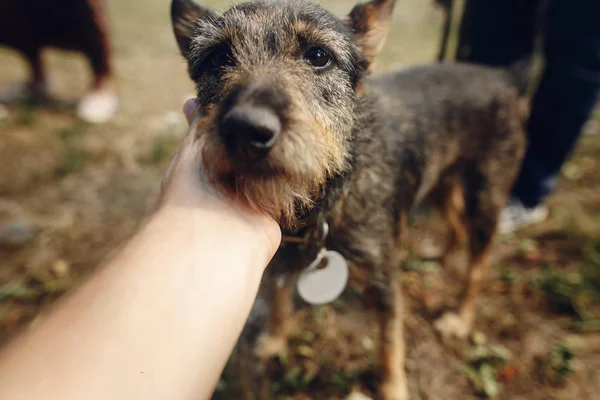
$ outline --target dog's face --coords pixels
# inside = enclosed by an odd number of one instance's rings
[[[261,1],[240,4],[219,15],[188,0],[173,0],[172,9],[173,26],[181,52],[187,58],[190,76],[197,86],[199,105],[205,116],[197,139],[202,150],[202,165],[212,182],[229,193],[244,197],[247,202],[277,219],[285,225],[292,223],[299,207],[309,207],[327,178],[347,168],[349,149],[361,78],[368,70],[383,41],[394,4],[392,0],[377,0],[355,7],[346,19],[340,20],[316,4],[299,0]]]

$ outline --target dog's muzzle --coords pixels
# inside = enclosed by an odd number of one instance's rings
[[[276,143],[281,132],[281,122],[277,114],[268,108],[263,106],[240,105],[234,107],[225,114],[220,125],[220,133],[228,150],[234,157],[243,159],[245,161],[256,161],[266,156]]]
[[[256,162],[266,157],[277,143],[282,133],[283,120],[290,103],[284,91],[276,86],[272,81],[264,78],[251,79],[251,84],[245,85],[231,92],[224,102],[221,110],[219,124],[219,133],[229,153],[235,160],[243,162]]]

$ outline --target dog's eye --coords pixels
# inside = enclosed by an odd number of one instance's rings
[[[211,57],[211,63],[215,68],[219,68],[233,65],[233,59],[231,54],[228,50],[222,49],[223,50],[218,50],[213,53]]]
[[[312,47],[306,52],[304,57],[305,61],[315,68],[320,69],[328,66],[331,62],[331,57],[327,51],[320,47]]]

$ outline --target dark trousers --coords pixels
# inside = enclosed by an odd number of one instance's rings
[[[514,194],[527,206],[536,206],[554,189],[560,168],[570,153],[585,124],[593,111],[600,92],[600,0],[547,0],[541,20],[543,28],[542,35],[545,66],[538,88],[532,99],[530,117],[527,124],[529,142],[522,169],[514,188]],[[532,54],[534,48],[535,24],[540,0],[468,0],[461,32],[461,41],[469,45],[459,48],[457,58],[466,61],[498,66],[506,66]]]
[[[99,87],[106,78],[111,75],[111,53],[104,4],[105,0],[0,0],[0,45],[11,47],[23,54],[33,69],[33,80],[38,82],[44,78],[44,72],[42,67],[41,52],[45,47],[55,47],[82,52],[86,56],[95,75],[94,86]]]

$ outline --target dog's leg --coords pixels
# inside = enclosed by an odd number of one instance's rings
[[[45,99],[48,94],[48,84],[41,55],[41,49],[37,45],[19,50],[25,59],[30,69],[31,73],[29,80],[25,83],[15,84],[7,90],[0,93],[0,103],[10,103],[21,102],[25,100],[32,100],[37,101]]]
[[[268,277],[270,288],[270,310],[268,326],[265,332],[259,338],[256,345],[255,352],[256,356],[262,360],[267,360],[277,355],[285,348],[289,333],[289,320],[293,310],[293,297],[294,285],[296,276],[291,274],[272,274]]]
[[[91,69],[94,75],[93,90],[99,90],[103,88],[112,74],[112,57],[105,11],[103,0],[86,0],[85,9],[82,5],[81,25],[79,29],[82,33],[80,39],[82,43],[83,50],[90,64]]]
[[[296,276],[295,274],[280,274],[269,271],[265,277],[266,293],[268,300],[266,304],[270,310],[265,313],[265,317],[258,320],[257,329],[248,339],[243,341],[242,347],[240,374],[239,378],[244,400],[267,399],[271,397],[267,368],[270,360],[281,352],[286,347],[289,330],[288,322],[293,309],[292,295]]]
[[[37,48],[37,49],[27,52],[26,57],[30,65],[32,74],[30,84],[30,89],[34,95],[46,95],[47,86],[46,88],[47,83],[41,55],[41,49]]]
[[[408,395],[407,380],[405,370],[405,345],[403,331],[403,300],[400,286],[395,278],[395,274],[393,274],[386,283],[386,287],[379,290],[378,308],[379,332],[378,355],[380,366],[380,371],[381,385],[380,392],[383,400],[408,400]]]
[[[405,367],[405,361],[406,353],[404,337],[404,306],[402,290],[398,278],[402,260],[402,254],[399,250],[402,245],[402,238],[407,232],[407,217],[404,213],[400,219],[398,236],[393,244],[388,249],[387,265],[375,277],[372,283],[372,299],[376,306],[379,325],[378,356],[381,382],[380,392],[382,400],[408,400],[408,388]]]
[[[450,230],[446,246],[442,260],[442,265],[447,266],[452,262],[452,258],[457,251],[461,249],[461,247],[465,245],[468,235],[465,217],[465,202],[463,186],[458,182],[449,180],[441,185],[433,192],[432,199],[447,223]]]
[[[239,355],[240,355],[238,367],[238,382],[242,395],[241,397],[245,400],[256,400],[256,396],[258,395],[258,389],[261,382],[256,379],[261,378],[264,371],[260,370],[258,375],[257,373],[257,368],[263,367],[257,363],[252,351],[253,349],[251,342],[246,341],[244,337],[241,336],[239,346]]]
[[[112,119],[118,110],[119,102],[115,89],[110,81],[112,74],[112,56],[108,28],[103,0],[87,0],[81,7],[77,28],[81,49],[88,59],[94,78],[91,90],[82,98],[77,107],[77,113],[80,118],[93,123],[101,123]]]
[[[467,287],[457,312],[448,312],[435,322],[435,327],[444,338],[452,338],[465,339],[470,333],[473,327],[475,316],[475,310],[476,300],[482,290],[488,269],[488,248],[476,254],[471,253],[472,259],[469,270]]]
[[[489,259],[489,254],[494,233],[495,233],[501,208],[503,196],[485,184],[481,184],[485,177],[477,177],[478,186],[486,189],[467,191],[466,209],[469,220],[469,240],[470,263],[467,287],[460,304],[457,313],[448,313],[435,323],[435,327],[443,337],[455,337],[464,340],[470,333],[474,325],[476,300],[483,288],[488,269]]]
[[[456,184],[451,187],[444,209],[445,216],[451,230],[451,236],[448,247],[447,252],[448,253],[455,251],[465,244],[467,237],[467,228],[465,224],[465,208],[464,193],[460,184]]]

